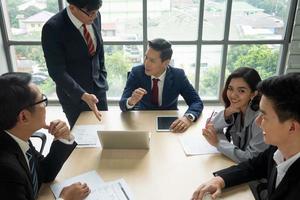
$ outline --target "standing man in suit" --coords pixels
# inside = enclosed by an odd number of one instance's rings
[[[270,78],[261,82],[258,87],[258,91],[262,93],[262,97],[260,103],[260,109],[261,113],[256,120],[257,124],[262,128],[264,136],[264,140],[266,144],[274,145],[255,157],[239,164],[219,171],[214,173],[215,177],[200,186],[194,193],[192,199],[199,200],[207,193],[212,194],[213,199],[220,195],[222,189],[250,181],[265,178],[268,180],[267,186],[268,196],[268,200],[286,200],[299,199],[300,193],[300,172],[299,174],[300,165],[300,92],[299,88],[300,84],[300,73],[292,73],[286,75]]]
[[[71,135],[66,123],[59,120],[52,121],[49,125],[46,124],[45,119],[46,106],[48,101],[45,95],[41,94],[37,86],[31,82],[31,78],[30,74],[24,73],[8,73],[0,76],[0,170],[0,191],[1,199],[26,200],[32,200],[37,199],[38,190],[43,182],[48,182],[53,181],[66,160],[69,156],[75,147],[74,136]],[[51,145],[49,154],[45,157],[37,151],[35,149],[29,139],[33,133],[42,128],[48,129],[49,133],[54,136],[54,140]],[[91,192],[86,184],[77,183],[64,188],[59,196],[65,200],[80,200],[85,198]]]
[[[171,67],[169,64],[173,52],[171,47],[171,43],[163,39],[159,38],[149,41],[149,47],[145,54],[144,63],[145,64],[134,67],[130,73],[119,104],[122,111],[126,111],[134,109],[147,110],[173,110],[177,109],[178,100],[178,96],[181,95],[189,107],[184,116],[178,119],[171,124],[170,129],[174,132],[183,132],[188,129],[192,122],[196,121],[203,109],[203,104],[198,94],[188,80],[183,70],[178,68]]]
[[[102,0],[67,0],[69,6],[48,20],[44,26],[42,32],[42,45],[49,74],[56,84],[56,89],[57,95],[71,127],[72,128],[81,112],[84,111],[92,110],[98,119],[101,120],[101,115],[99,110],[108,110],[107,105],[106,92],[109,88],[106,80],[107,74],[104,63],[104,55],[103,42],[101,34],[101,16],[98,11],[102,4]]]

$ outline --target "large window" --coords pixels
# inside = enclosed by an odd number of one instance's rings
[[[126,83],[127,73],[134,66],[142,63],[144,54],[147,47],[147,41],[158,37],[172,41],[174,54],[170,65],[184,69],[187,76],[202,98],[207,101],[218,101],[226,76],[236,68],[242,66],[248,66],[257,69],[263,78],[282,73],[285,66],[286,56],[294,18],[297,0],[192,0],[105,0],[100,10],[102,17],[102,32],[105,50],[105,60],[108,76],[109,89],[108,94],[109,101],[118,100]],[[64,0],[1,0],[1,15],[0,22],[7,62],[10,71],[22,71],[32,73],[34,82],[52,99],[56,100],[55,89],[55,84],[48,75],[41,45],[41,30],[44,23],[56,13],[67,5]]]

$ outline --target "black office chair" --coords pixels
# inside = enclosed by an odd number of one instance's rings
[[[127,80],[129,76],[130,75],[131,71],[128,71],[127,74]]]
[[[35,132],[31,137],[35,138],[39,138],[41,141],[41,146],[39,152],[42,153],[46,143],[47,138],[45,133],[41,132]]]

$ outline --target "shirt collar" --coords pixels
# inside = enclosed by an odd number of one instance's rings
[[[71,11],[69,7],[67,7],[67,11],[68,17],[69,17],[71,21],[77,29],[80,29],[83,23],[74,16]]]
[[[299,152],[293,156],[286,160],[284,160],[284,157],[278,148],[277,151],[274,153],[273,158],[277,165],[277,170],[280,171],[284,172],[285,173],[289,168],[300,156],[300,152]]]
[[[159,81],[164,81],[166,74],[167,69],[158,77],[156,77],[152,75],[151,78],[151,80],[154,78],[161,80]]]
[[[29,150],[29,146],[28,142],[24,141],[10,133],[9,131],[5,130],[5,132],[15,140],[21,149],[24,154]]]

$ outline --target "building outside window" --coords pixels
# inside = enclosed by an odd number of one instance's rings
[[[227,75],[237,67],[246,66],[256,68],[264,79],[284,71],[288,44],[293,22],[291,20],[295,14],[296,0],[214,0],[105,0],[100,10],[102,17],[102,32],[105,48],[105,60],[109,85],[108,97],[109,101],[119,100],[126,82],[128,72],[134,66],[142,63],[144,54],[147,47],[147,41],[159,37],[172,41],[174,52],[171,65],[184,69],[190,81],[205,101],[219,101],[220,92]],[[48,75],[41,45],[41,32],[43,24],[56,13],[67,5],[64,0],[1,0],[1,28],[4,40],[5,50],[10,71],[20,71],[32,73],[33,80],[50,99],[56,100],[55,85]]]

